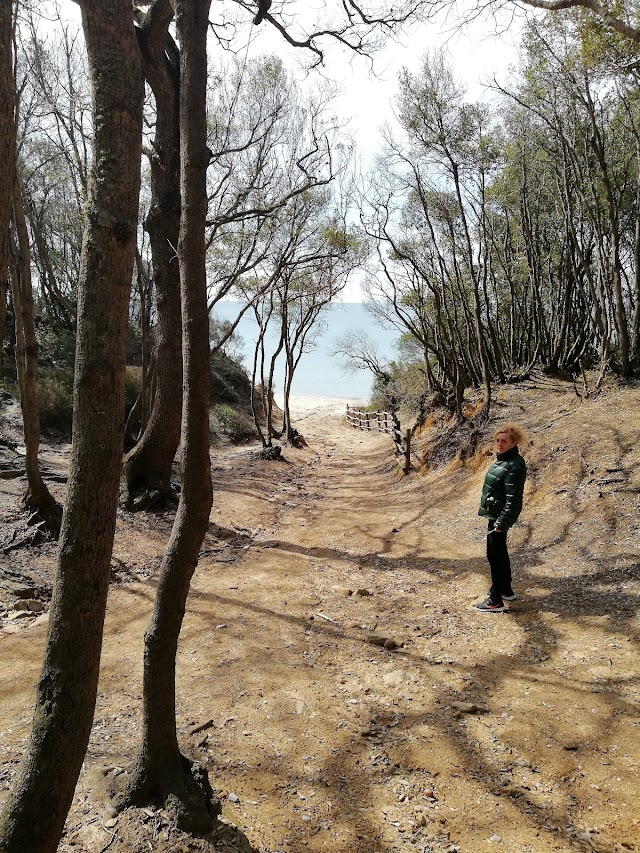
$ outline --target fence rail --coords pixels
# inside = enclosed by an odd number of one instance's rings
[[[347,424],[357,429],[370,430],[386,433],[391,435],[394,445],[394,449],[398,463],[406,475],[411,471],[411,429],[402,430],[400,422],[395,412],[381,411],[362,411],[354,409],[347,405],[346,416]]]

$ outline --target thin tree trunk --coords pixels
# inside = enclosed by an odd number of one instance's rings
[[[170,793],[181,803],[177,818],[184,829],[201,832],[211,828],[214,813],[210,788],[200,789],[189,771],[189,763],[180,752],[176,728],[175,672],[177,648],[191,579],[197,564],[200,548],[208,527],[212,496],[209,448],[209,330],[207,304],[204,231],[207,209],[206,172],[209,160],[206,117],[206,46],[210,0],[175,0],[176,18],[181,57],[180,116],[181,192],[183,201],[178,250],[182,303],[184,393],[182,411],[182,442],[183,452],[180,500],[169,543],[163,559],[151,623],[145,635],[144,674],[143,679],[144,705],[142,743],[130,783],[121,797],[121,803],[164,802]]]
[[[14,218],[17,235],[17,261],[13,268],[12,283],[16,331],[16,364],[20,396],[26,454],[25,465],[28,486],[23,499],[26,507],[39,513],[50,531],[58,537],[63,510],[50,493],[41,476],[38,458],[40,439],[40,424],[36,393],[36,379],[38,346],[36,337],[28,234],[24,211],[21,187],[17,179],[14,184]]]
[[[57,309],[56,313],[62,317],[67,327],[73,328],[75,317],[75,307],[67,297],[60,291],[51,262],[43,234],[40,219],[35,215],[31,202],[23,192],[22,197],[25,213],[28,219],[43,273],[41,278],[43,290],[48,290],[52,303]]]
[[[121,466],[126,338],[139,194],[143,93],[142,76],[129,3],[124,0],[80,0],[93,86],[94,108],[94,161],[79,284],[73,439],[70,474],[43,667],[37,689],[32,734],[0,816],[0,849],[5,853],[56,853],[86,750],[94,712]]]
[[[16,374],[20,391],[20,403],[25,449],[25,469],[27,477],[27,490],[23,497],[24,506],[40,514],[48,529],[57,537],[60,532],[60,523],[62,519],[62,508],[48,490],[41,476],[38,461],[38,451],[40,447],[40,419],[36,397],[36,372],[38,352],[33,306],[33,295],[31,285],[31,260],[29,254],[29,238],[22,205],[22,191],[17,180],[14,186],[14,215],[17,237],[15,249],[16,259],[12,264],[11,287],[15,317],[16,343]]]
[[[270,439],[264,434],[256,406],[256,399],[257,377],[260,376],[260,405],[262,413],[262,418],[266,420],[267,412],[267,405],[265,395],[265,379],[264,375],[265,353],[264,343],[268,321],[271,316],[271,310],[265,319],[262,310],[254,304],[253,309],[255,318],[259,331],[254,350],[251,389],[251,406],[255,426],[264,448],[270,445]]]
[[[149,376],[149,349],[150,317],[152,293],[152,283],[144,268],[141,256],[137,251],[136,255],[137,267],[137,277],[138,293],[140,304],[141,363],[140,418],[141,423],[140,435],[144,432],[149,418],[149,408],[148,404],[149,398],[148,390]]]
[[[10,256],[9,229],[12,211],[12,196],[15,179],[15,161],[16,143],[13,59],[13,3],[3,0],[0,4],[0,151],[4,153],[2,165],[0,169],[0,376],[3,369],[3,347],[6,318],[6,298],[9,278]]]
[[[565,262],[565,274],[566,278],[562,300],[562,311],[560,319],[560,326],[557,339],[550,362],[550,368],[555,371],[566,354],[566,343],[570,320],[570,314],[571,310],[574,281],[571,265],[570,258],[567,251],[567,258]]]
[[[256,383],[260,353],[262,349],[262,336],[260,336],[254,347],[251,387],[251,409],[255,428],[262,442],[263,448],[267,446],[265,436],[261,426],[256,405]],[[264,404],[262,408],[264,409]],[[262,398],[262,390],[261,395]]]
[[[124,459],[125,501],[130,506],[137,492],[157,490],[166,495],[170,495],[172,466],[180,438],[182,395],[182,344],[179,265],[176,253],[180,224],[180,208],[179,69],[178,49],[167,30],[174,13],[169,0],[156,0],[138,34],[145,76],[153,92],[156,105],[156,121],[154,150],[151,160],[152,203],[145,224],[150,237],[158,314],[155,345],[157,386],[150,415],[141,438]]]
[[[618,336],[618,344],[620,348],[621,372],[623,377],[630,377],[630,354],[631,350],[628,325],[622,290],[622,264],[620,254],[621,243],[618,207],[606,157],[605,145],[601,129],[596,119],[595,110],[587,80],[585,78],[585,93],[584,102],[587,107],[592,130],[590,142],[600,167],[601,177],[605,192],[609,231],[611,275],[611,282],[613,290],[614,320]]]
[[[482,315],[480,297],[480,287],[473,257],[473,249],[463,201],[461,192],[458,165],[451,160],[451,166],[458,203],[459,211],[465,236],[469,269],[472,280],[474,300],[475,329],[482,371],[485,398],[483,408],[484,414],[488,415],[490,407],[492,394],[490,368],[485,333],[482,321]]]
[[[287,351],[286,356],[287,366],[286,375],[283,392],[284,399],[283,404],[283,434],[289,442],[293,442],[294,436],[293,425],[291,421],[290,406],[290,397],[295,367],[292,354]]]
[[[636,141],[636,195],[634,241],[634,259],[635,263],[634,280],[634,309],[632,319],[631,337],[632,343],[631,358],[637,370],[640,360],[640,140]]]
[[[272,445],[272,438],[280,438],[281,434],[273,426],[274,389],[273,391],[275,370],[277,360],[284,346],[286,317],[286,305],[281,320],[281,332],[278,344],[270,360],[269,373],[267,385],[267,402],[266,425],[268,440],[268,446]]]

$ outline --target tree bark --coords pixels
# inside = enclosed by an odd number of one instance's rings
[[[634,280],[634,308],[632,318],[631,335],[632,347],[630,356],[636,370],[640,361],[640,140],[636,141],[636,198],[634,240],[634,259],[635,263]]]
[[[176,728],[175,672],[177,648],[191,579],[197,564],[200,548],[208,527],[212,498],[209,449],[209,330],[207,304],[204,231],[207,209],[206,172],[209,160],[206,117],[206,45],[210,0],[175,0],[176,20],[180,49],[180,131],[182,211],[178,247],[182,304],[183,360],[184,384],[182,414],[182,442],[183,452],[180,500],[169,543],[163,559],[151,623],[145,635],[143,687],[144,699],[142,744],[130,782],[119,798],[121,805],[166,801],[170,794],[178,801],[178,824],[187,831],[200,832],[210,829],[215,812],[208,783],[200,788],[190,772],[190,764],[180,751]]]
[[[136,493],[157,490],[166,495],[171,490],[171,469],[180,439],[182,395],[182,344],[179,265],[176,250],[179,236],[181,203],[180,198],[179,78],[178,51],[167,29],[174,15],[170,0],[157,0],[151,8],[138,34],[145,76],[153,92],[156,105],[156,133],[151,160],[152,203],[145,224],[150,240],[156,289],[157,319],[155,348],[157,385],[150,416],[141,438],[124,459],[125,502],[130,505]]]
[[[0,152],[5,152],[0,170],[0,375],[3,368],[3,347],[6,318],[6,299],[10,262],[9,228],[12,209],[12,195],[15,178],[15,162],[16,142],[14,84],[13,73],[13,4],[7,0],[0,3]]]
[[[482,312],[480,298],[480,288],[477,271],[474,261],[472,244],[460,186],[459,167],[449,155],[450,165],[457,197],[459,212],[465,237],[469,271],[472,281],[474,300],[475,329],[481,366],[485,397],[483,407],[483,414],[487,418],[490,409],[492,393],[490,369],[484,328],[482,320]]]
[[[44,661],[38,686],[31,737],[0,817],[0,849],[5,853],[55,853],[87,746],[95,705],[121,464],[126,330],[135,245],[139,189],[143,94],[142,75],[129,4],[124,0],[81,0],[81,10],[93,85],[94,111],[94,161],[83,248],[79,290],[73,433],[71,465]]]
[[[35,326],[29,243],[20,181],[14,181],[14,219],[17,236],[17,261],[12,267],[12,291],[15,315],[16,339],[16,371],[19,385],[25,447],[25,467],[28,485],[23,500],[27,509],[37,511],[54,537],[59,535],[62,516],[62,508],[50,493],[41,476],[38,458],[40,439],[40,423],[36,392],[36,380],[38,347]]]
[[[587,110],[592,132],[589,138],[590,145],[595,154],[600,170],[600,176],[605,193],[609,230],[608,228],[611,285],[613,290],[614,319],[620,353],[622,377],[628,378],[631,374],[630,354],[631,350],[629,331],[622,288],[622,278],[621,241],[619,217],[619,204],[613,184],[607,159],[602,129],[597,120],[595,107],[592,98],[588,80],[585,77],[583,102]]]
[[[75,307],[72,303],[61,291],[57,282],[55,273],[52,267],[49,255],[49,251],[44,238],[41,219],[36,215],[31,202],[22,190],[22,198],[25,214],[29,222],[41,271],[41,286],[43,290],[43,295],[48,296],[48,303],[53,306],[57,316],[61,316],[66,326],[71,329],[75,321]]]

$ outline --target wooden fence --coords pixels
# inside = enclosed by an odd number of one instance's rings
[[[347,405],[346,418],[347,424],[357,429],[366,430],[372,430],[390,434],[392,438],[397,461],[406,475],[411,471],[411,429],[402,431],[399,419],[395,413],[386,411],[360,411]]]

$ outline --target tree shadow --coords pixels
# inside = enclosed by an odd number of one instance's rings
[[[539,576],[535,569],[552,557],[556,548],[576,532],[568,521],[550,543],[534,544],[532,526],[523,528],[513,555],[518,563],[520,587],[532,587],[505,615],[472,615],[479,620],[509,619],[521,630],[523,638],[511,654],[497,654],[472,667],[451,662],[452,669],[466,675],[466,688],[440,688],[437,703],[427,710],[401,712],[402,721],[394,728],[380,726],[389,708],[371,701],[362,728],[380,733],[374,740],[357,731],[336,732],[335,747],[317,777],[325,780],[323,790],[338,807],[327,826],[346,825],[353,827],[348,849],[354,853],[370,853],[381,846],[380,824],[373,823],[367,813],[375,807],[374,788],[416,771],[423,781],[430,778],[426,768],[415,768],[415,752],[407,739],[426,726],[440,733],[456,754],[461,776],[488,796],[507,805],[507,810],[536,832],[568,843],[576,837],[568,815],[578,813],[583,794],[573,772],[558,780],[548,780],[539,766],[514,743],[496,758],[482,750],[468,718],[461,717],[452,726],[451,701],[464,700],[490,705],[506,678],[549,692],[561,690],[587,702],[596,689],[610,711],[598,718],[597,727],[607,729],[620,714],[631,715],[638,712],[632,701],[622,694],[639,683],[636,675],[601,677],[595,685],[587,676],[582,680],[573,673],[539,666],[562,647],[562,626],[600,617],[599,630],[614,635],[624,631],[636,645],[635,622],[640,611],[640,594],[612,582],[611,565],[603,558],[595,558],[588,545],[578,550],[585,566],[580,576]],[[192,595],[199,618],[213,620],[211,609],[219,613],[245,612],[319,636],[330,643],[350,644],[365,637],[361,632],[260,604],[241,598],[194,590]],[[487,574],[484,559],[443,560],[421,557],[417,549],[397,558],[374,551],[356,556],[359,565],[386,576],[405,569],[408,562],[419,574],[448,583],[457,577]],[[355,558],[348,550],[303,545],[276,539],[257,542],[245,535],[245,544],[276,547],[285,554],[347,563]],[[410,643],[392,654],[401,663],[419,668],[424,675],[434,663],[433,657],[418,652]],[[233,635],[243,643],[245,659],[259,665],[265,649],[237,622]],[[549,736],[557,749],[564,749],[569,763],[572,755],[594,748],[591,738],[563,746],[549,721]],[[420,801],[427,813],[431,835],[447,828],[433,802],[422,797]],[[625,579],[634,584],[640,581],[640,568],[630,551],[617,556],[626,564]],[[274,763],[270,770],[292,784],[309,782],[309,778],[297,776],[283,758],[283,764]],[[310,829],[301,822],[290,829],[288,843],[300,850]],[[287,660],[269,677],[286,684]],[[368,653],[390,661],[391,653],[371,648]],[[372,765],[372,747],[383,757]],[[389,747],[401,761],[389,759]],[[417,839],[423,831],[417,824],[414,828]]]

